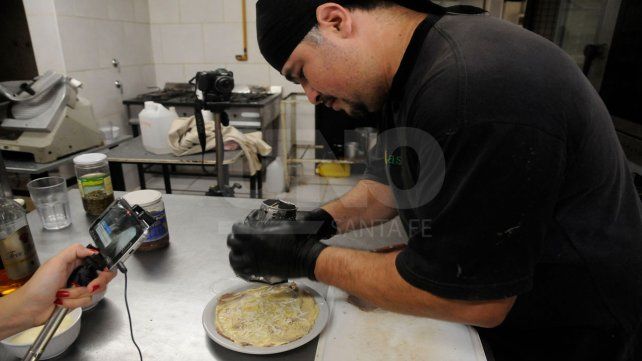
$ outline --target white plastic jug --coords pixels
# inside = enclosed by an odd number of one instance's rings
[[[285,189],[285,177],[284,170],[281,157],[279,156],[273,161],[269,165],[266,170],[266,179],[263,190],[267,193],[272,194],[277,194],[282,193]]]
[[[154,102],[149,101],[144,103],[145,107],[139,114],[139,121],[143,145],[146,150],[155,154],[168,154],[172,152],[168,142],[168,134],[172,121],[179,117],[172,106],[169,110],[162,105]]]

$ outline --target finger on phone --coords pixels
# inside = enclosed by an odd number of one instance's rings
[[[109,282],[115,277],[115,273],[111,272],[99,272],[98,277],[90,282],[87,286],[87,289],[92,293],[102,292],[106,290]]]

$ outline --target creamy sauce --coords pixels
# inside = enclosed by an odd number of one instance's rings
[[[42,330],[44,326],[39,326],[27,330],[20,333],[8,339],[9,343],[17,345],[29,345],[33,344],[38,336]],[[59,327],[56,331],[54,337],[66,331],[72,326],[74,322],[71,314],[68,314],[63,320]]]

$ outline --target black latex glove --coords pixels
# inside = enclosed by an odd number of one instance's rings
[[[327,246],[319,241],[320,237],[319,231],[323,230],[324,223],[320,221],[277,221],[261,223],[249,221],[245,223],[238,223],[233,226],[232,232],[228,237],[227,243],[230,248],[229,261],[236,274],[247,280],[250,275],[259,276],[276,276],[282,278],[288,278],[307,277],[315,281],[314,272],[318,256]],[[321,234],[326,237],[330,232]]]
[[[328,239],[337,234],[337,228],[335,220],[328,212],[321,208],[318,208],[311,211],[297,211],[296,220],[299,224],[295,225],[298,229],[298,231],[304,233],[310,238],[317,240],[321,240]],[[292,221],[276,220],[272,220],[264,221],[260,219],[262,211],[257,209],[249,213],[245,220],[245,223],[251,225],[255,225],[260,223],[273,225],[287,223],[292,223]]]

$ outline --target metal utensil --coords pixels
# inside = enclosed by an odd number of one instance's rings
[[[39,335],[31,346],[22,361],[38,361],[44,352],[49,342],[52,338],[68,312],[69,310],[60,306],[56,306],[52,316],[48,319]]]

